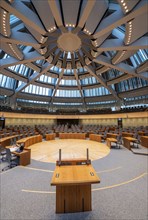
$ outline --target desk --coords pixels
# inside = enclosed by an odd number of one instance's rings
[[[148,136],[141,136],[141,145],[147,148],[148,148]]]
[[[138,131],[138,134],[141,136],[143,136],[147,133],[143,131],[142,131]]]
[[[111,147],[111,142],[117,143],[117,139],[113,138],[108,138],[106,139],[107,141],[107,145],[110,149]]]
[[[86,138],[86,134],[84,133],[59,133],[59,138],[62,139],[85,139]]]
[[[49,134],[45,134],[46,140],[46,141],[51,140],[55,140],[56,133],[55,135],[55,133],[51,133]]]
[[[0,139],[0,143],[2,147],[3,147],[7,146],[11,144],[11,139],[12,139],[19,136],[20,135],[14,135],[12,136],[4,137]]]
[[[108,133],[107,134],[107,138],[112,138],[117,139],[117,138],[119,135],[118,134]]]
[[[122,137],[133,137],[134,134],[133,133],[123,132],[122,133]]]
[[[124,137],[123,139],[123,143],[124,147],[125,147],[130,150],[131,150],[130,142],[134,142],[138,140],[137,139],[130,137]]]
[[[89,136],[90,140],[97,141],[97,142],[101,142],[101,139],[102,135],[93,134],[89,134]]]
[[[97,183],[101,183],[99,178],[96,174],[94,169],[91,164],[88,165],[78,165],[56,166],[52,179],[51,184],[52,186],[56,186],[56,213],[62,213],[77,212],[90,211],[92,210],[91,199],[91,184]]]
[[[40,135],[34,135],[36,136],[31,136],[24,138],[21,139],[17,141],[17,144],[19,144],[23,143],[25,148],[29,147],[29,146],[39,142],[42,142],[42,136]]]
[[[18,152],[14,151],[15,149],[19,149],[16,147],[8,146],[5,148],[10,148],[10,150],[12,153],[13,154],[19,157],[19,165],[25,166],[29,164],[30,164],[31,157],[31,153],[28,149],[27,151],[26,149],[21,152]],[[14,150],[12,149],[14,148]]]
[[[30,152],[26,150],[21,151],[23,152],[17,152],[15,151],[12,153],[19,157],[19,165],[25,166],[30,164]]]

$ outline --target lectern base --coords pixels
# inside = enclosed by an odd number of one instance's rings
[[[91,184],[82,185],[84,184],[80,185],[69,185],[61,186],[63,185],[57,186],[56,187],[56,213],[66,213],[79,212],[90,211],[92,210],[91,203]]]

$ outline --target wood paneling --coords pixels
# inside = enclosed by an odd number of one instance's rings
[[[27,114],[15,113],[5,112],[1,112],[1,116],[3,114],[6,119],[6,125],[23,125],[21,124],[28,125],[33,125],[38,124],[51,125],[56,124],[56,119],[79,119],[80,124],[84,124],[111,125],[117,125],[117,119],[122,117],[123,127],[134,126],[147,126],[148,122],[148,112],[142,112],[126,113],[114,114],[86,115],[55,115],[35,114]]]
[[[143,114],[141,112],[141,116],[139,113],[138,117],[139,116],[138,118],[136,114],[136,116],[132,118],[133,117],[127,118],[122,120],[123,127],[132,127],[147,126],[148,124],[148,116],[147,118],[148,114],[146,117],[142,117]]]
[[[107,114],[89,115],[55,115],[37,114],[27,114],[15,113],[5,112],[1,112],[1,116],[3,114],[5,118],[34,118],[51,119],[108,119],[125,118],[147,118],[148,116],[148,112],[143,112],[125,113],[111,114]]]

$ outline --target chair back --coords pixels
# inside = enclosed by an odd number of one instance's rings
[[[8,162],[9,164],[11,161],[11,152],[9,148],[6,148],[6,159]]]

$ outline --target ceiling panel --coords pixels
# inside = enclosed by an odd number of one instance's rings
[[[108,2],[106,1],[96,1],[96,2],[87,20],[85,25],[85,29],[92,33],[93,33],[97,26],[100,22],[101,19],[108,8]]]
[[[36,0],[32,0],[32,2],[37,11],[39,16],[43,23],[47,31],[50,32],[54,31],[56,28],[56,27],[53,15],[52,14],[51,10],[49,6],[48,1],[44,1],[44,5],[43,2],[43,1]]]
[[[62,0],[62,6],[64,18],[65,26],[68,27],[68,26],[71,27],[75,27],[77,22],[77,18],[80,4],[80,0]]]

